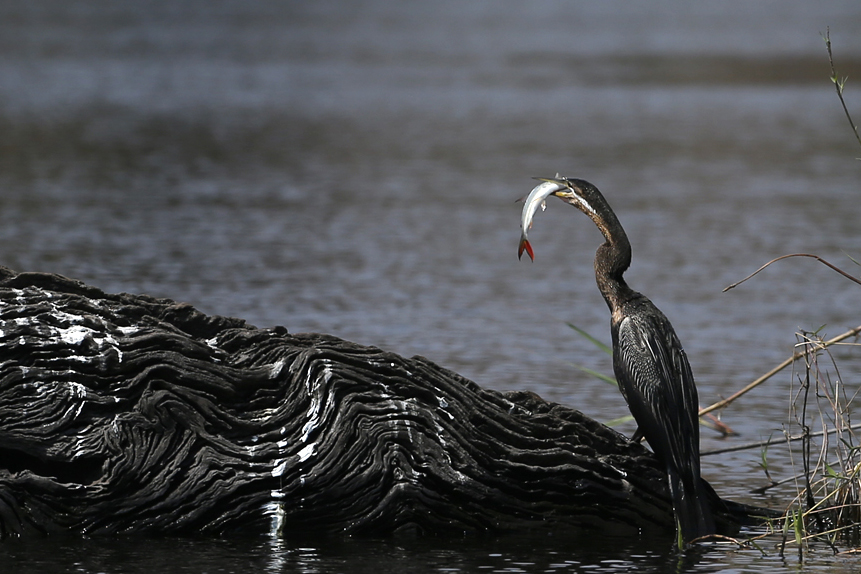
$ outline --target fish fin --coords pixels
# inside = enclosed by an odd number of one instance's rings
[[[520,260],[525,249],[531,260],[535,261],[534,260],[534,253],[531,245],[527,238],[521,238],[518,250],[518,257]]]

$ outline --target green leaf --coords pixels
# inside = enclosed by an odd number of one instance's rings
[[[768,472],[768,466],[767,453],[771,438],[770,434],[768,441],[765,442],[761,448],[761,460],[760,465],[762,469]]]
[[[800,507],[794,517],[793,523],[796,542],[800,547],[803,539],[803,516]]]
[[[825,463],[825,468],[826,474],[830,477],[834,479],[839,479],[843,478],[840,474],[833,469],[828,463]]]
[[[574,330],[579,334],[591,342],[597,347],[612,357],[612,349],[582,329],[576,326],[571,323],[566,323],[570,328]]]
[[[616,379],[610,376],[593,370],[587,367],[573,363],[568,362],[570,365],[590,375],[603,381],[614,385],[618,385]]]

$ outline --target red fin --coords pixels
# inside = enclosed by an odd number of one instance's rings
[[[520,260],[525,249],[531,260],[535,261],[534,260],[534,253],[530,243],[527,239],[523,238],[520,242],[518,250],[518,257]]]

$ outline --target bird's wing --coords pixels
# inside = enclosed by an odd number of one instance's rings
[[[643,318],[637,316],[624,318],[617,327],[617,343],[614,355],[614,369],[625,399],[644,436],[659,457],[676,468],[692,471],[699,475],[699,455],[698,400],[692,372],[686,356],[671,325],[658,311]]]

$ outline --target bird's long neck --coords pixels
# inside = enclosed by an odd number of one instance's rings
[[[612,312],[616,311],[622,303],[637,294],[626,284],[623,274],[629,268],[631,261],[631,248],[626,234],[614,213],[607,205],[593,219],[603,234],[606,240],[597,250],[594,264],[597,284],[600,291]]]

